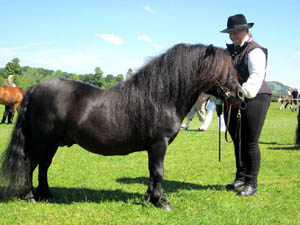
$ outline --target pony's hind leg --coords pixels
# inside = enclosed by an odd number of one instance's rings
[[[44,154],[39,163],[38,185],[38,186],[34,194],[36,200],[40,200],[48,202],[54,202],[54,199],[52,193],[50,192],[47,175],[49,166],[50,166],[53,158],[56,152],[58,147],[57,146],[53,146],[53,147],[47,149],[47,150]]]
[[[27,180],[25,184],[25,189],[22,195],[21,194],[21,199],[23,199],[29,202],[36,202],[35,199],[33,189],[33,181],[32,183],[33,176],[33,172],[35,169],[37,165],[37,163],[33,161],[31,161],[30,164],[30,169]]]
[[[164,157],[166,152],[167,146],[167,142],[165,141],[154,143],[148,151],[149,168],[150,176],[150,180],[148,188],[146,193],[145,198],[147,202],[150,202],[157,207],[160,208],[170,211],[171,209],[170,204],[166,198],[163,194],[162,189],[162,184],[164,173]]]

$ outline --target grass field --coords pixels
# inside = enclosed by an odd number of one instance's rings
[[[191,131],[181,131],[173,143],[169,146],[165,160],[165,179],[163,184],[164,192],[171,204],[172,212],[167,212],[144,204],[143,195],[147,189],[148,175],[147,156],[146,152],[135,153],[127,156],[104,157],[90,153],[75,145],[70,148],[65,147],[59,149],[49,170],[49,183],[57,203],[52,204],[41,202],[34,204],[16,199],[6,201],[0,200],[0,224],[6,225],[49,224],[53,225],[60,224],[167,224],[245,224],[253,225],[260,224],[278,224],[291,225],[300,224],[300,150],[294,149],[294,143],[297,115],[290,111],[280,111],[278,103],[272,103],[268,114],[260,141],[262,160],[259,181],[259,194],[248,198],[238,197],[235,192],[225,191],[225,185],[233,180],[235,174],[233,147],[231,143],[227,143],[222,138],[222,161],[218,162],[218,136],[216,115],[207,133],[194,131],[201,123],[195,119],[191,122]],[[12,129],[12,125],[0,125],[0,151],[3,152],[9,140]],[[37,184],[36,172],[33,183]],[[4,107],[0,106],[0,116]]]

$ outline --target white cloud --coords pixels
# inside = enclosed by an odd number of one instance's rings
[[[156,13],[150,6],[146,5],[145,8],[146,11],[152,14],[156,14]]]
[[[120,45],[124,43],[124,41],[119,37],[114,34],[97,34],[96,36],[115,45]]]
[[[300,55],[300,49],[298,52],[298,55]]]
[[[152,43],[152,45],[155,49],[160,50],[161,48],[158,44],[154,43]]]
[[[151,44],[151,46],[155,48],[156,49],[160,49],[160,46],[153,41],[152,39],[145,35],[139,35],[141,36],[137,36],[137,40],[144,41]]]
[[[137,37],[137,40],[140,40],[151,43],[153,42],[152,39],[151,39],[148,37],[144,35],[141,35]]]

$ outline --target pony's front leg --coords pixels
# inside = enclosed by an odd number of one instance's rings
[[[150,175],[150,180],[147,192],[145,196],[147,202],[150,202],[156,206],[156,207],[164,209],[170,211],[171,209],[170,204],[162,192],[162,184],[164,173],[164,159],[167,147],[168,146],[167,141],[160,141],[162,142],[157,142],[151,146],[148,152],[149,169]]]

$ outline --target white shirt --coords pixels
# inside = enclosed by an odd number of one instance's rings
[[[262,49],[258,48],[254,48],[248,55],[248,65],[249,77],[247,81],[242,84],[242,88],[244,91],[247,98],[254,98],[257,94],[262,84],[265,77],[266,67],[266,56]],[[241,46],[247,41],[249,40],[249,36],[247,35],[244,39]]]
[[[16,87],[16,84],[12,82],[10,85],[7,81],[7,84],[4,85],[11,87]]]

